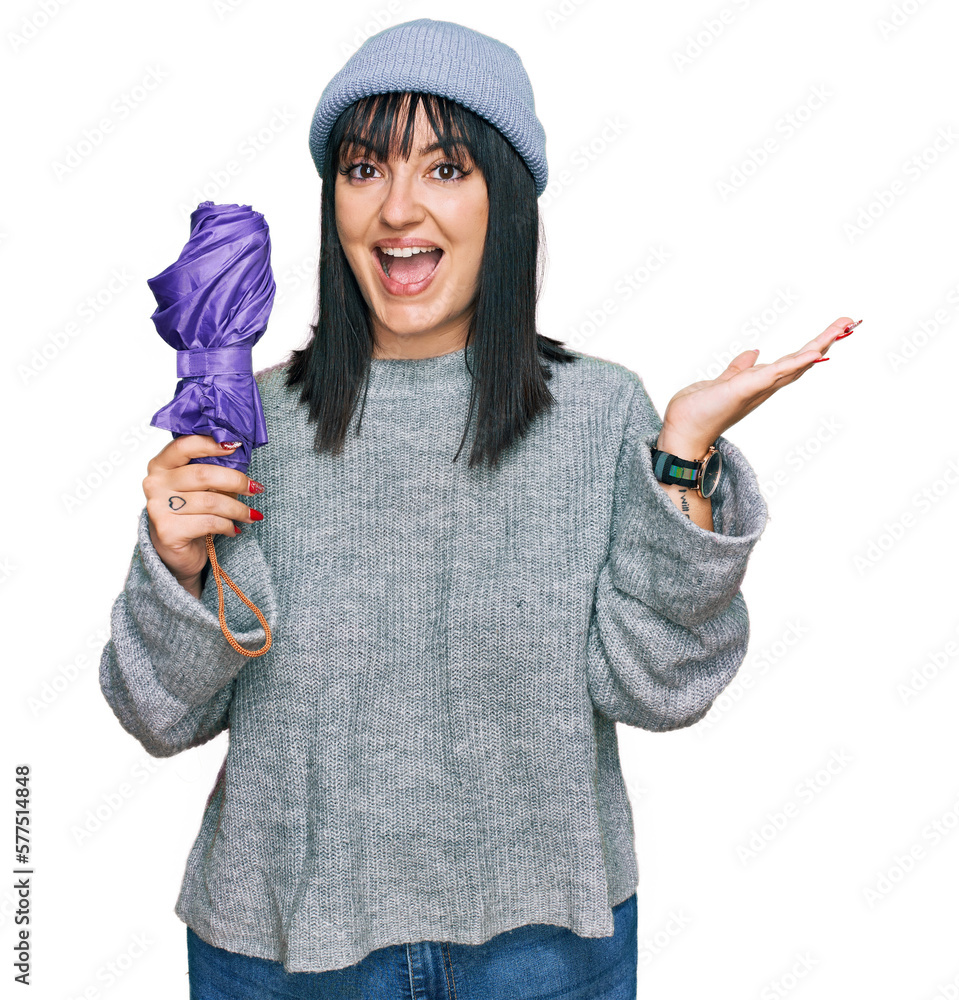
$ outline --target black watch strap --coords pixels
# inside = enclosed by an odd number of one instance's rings
[[[653,471],[656,478],[662,483],[685,485],[695,488],[702,464],[701,460],[699,461],[685,460],[662,450],[652,448]]]

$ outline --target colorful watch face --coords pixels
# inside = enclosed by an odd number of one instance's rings
[[[712,454],[703,467],[702,472],[701,491],[703,498],[708,498],[716,490],[720,476],[722,465],[721,455],[717,451]]]

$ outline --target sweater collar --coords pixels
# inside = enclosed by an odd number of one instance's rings
[[[370,359],[369,386],[368,395],[373,396],[381,393],[387,395],[427,392],[431,390],[456,391],[470,389],[472,377],[465,364],[473,364],[474,348],[470,345],[450,353],[421,359],[392,359],[374,358]]]

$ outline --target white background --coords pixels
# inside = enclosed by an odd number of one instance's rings
[[[547,136],[552,188],[542,199],[551,263],[540,307],[541,332],[639,371],[660,412],[680,387],[718,372],[735,352],[759,346],[761,363],[797,349],[843,314],[865,322],[816,366],[729,431],[762,480],[772,515],[742,585],[753,623],[750,649],[739,676],[700,725],[664,735],[620,727],[623,763],[634,807],[640,875],[640,995],[648,1000],[801,997],[918,1000],[959,996],[959,785],[955,704],[959,693],[955,520],[959,458],[954,419],[959,263],[955,251],[959,122],[955,52],[959,11],[945,0],[657,3],[592,0],[470,5],[401,0],[335,5],[256,0],[35,2],[4,5],[2,93],[6,112],[0,240],[6,332],[2,390],[8,445],[0,565],[6,637],[3,870],[12,870],[14,765],[33,768],[33,995],[41,998],[187,996],[185,928],[172,911],[186,859],[228,737],[170,759],[154,760],[120,727],[98,689],[98,660],[133,549],[147,461],[171,439],[148,423],[175,388],[174,358],[149,321],[155,305],[145,280],[174,261],[189,233],[188,214],[202,200],[251,204],[270,224],[278,301],[253,363],[263,369],[303,344],[312,315],[320,188],[306,142],[320,90],[362,38],[385,25],[422,16],[460,21],[513,45],[528,69]],[[12,980],[13,890],[0,887],[3,978]]]

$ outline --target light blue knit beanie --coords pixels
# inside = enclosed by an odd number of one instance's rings
[[[351,104],[361,98],[379,93],[417,91],[443,96],[464,105],[498,129],[526,162],[535,180],[537,197],[545,191],[548,176],[544,130],[536,115],[531,84],[518,54],[510,46],[474,30],[452,22],[419,19],[392,26],[366,39],[324,89],[312,118],[309,141],[311,155],[321,178],[329,134],[338,116]]]

